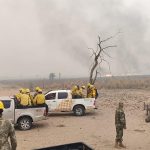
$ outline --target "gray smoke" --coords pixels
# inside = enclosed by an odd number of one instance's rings
[[[0,17],[1,21],[0,28],[0,50],[1,54],[0,56],[1,78],[23,78],[39,76],[42,77],[47,77],[50,72],[61,72],[63,76],[79,77],[80,76],[88,76],[91,62],[90,56],[92,52],[87,48],[91,47],[96,49],[97,37],[99,35],[104,39],[120,31],[123,32],[103,45],[117,45],[117,48],[109,49],[107,51],[114,59],[106,58],[111,63],[111,71],[113,75],[128,74],[149,74],[149,46],[149,18],[146,9],[147,4],[139,0],[135,1],[125,0],[67,0],[16,0],[12,1],[0,0]],[[105,73],[109,73],[107,64],[105,62],[102,67],[105,71]]]

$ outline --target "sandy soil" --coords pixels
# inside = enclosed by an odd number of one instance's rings
[[[147,90],[102,90],[100,96],[97,103],[99,108],[95,113],[90,113],[85,116],[81,117],[76,117],[71,114],[55,114],[49,115],[48,119],[41,122],[36,123],[31,130],[27,131],[22,131],[16,130],[16,134],[18,142],[18,150],[28,150],[36,148],[46,147],[56,145],[80,141],[84,142],[91,147],[96,150],[114,150],[115,130],[114,120],[115,110],[117,105],[120,100],[123,100],[125,105],[125,109],[127,124],[127,128],[124,132],[124,142],[128,150],[150,150],[150,124],[145,122],[145,113],[143,110],[143,101],[148,100],[150,96],[150,92]]]

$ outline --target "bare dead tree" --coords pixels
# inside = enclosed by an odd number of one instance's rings
[[[112,57],[106,52],[107,49],[117,47],[116,45],[110,45],[103,47],[103,43],[108,41],[109,40],[113,38],[119,33],[121,32],[119,32],[117,33],[113,36],[106,38],[108,39],[101,40],[100,36],[98,36],[98,47],[96,51],[92,48],[87,48],[91,50],[92,50],[92,56],[91,54],[92,59],[94,56],[94,60],[91,67],[90,72],[89,83],[94,84],[96,81],[97,77],[100,72],[98,71],[98,67],[100,68],[103,62],[106,62],[108,64],[109,68],[110,71],[110,66],[108,61],[105,59],[105,55],[106,56],[110,58]]]

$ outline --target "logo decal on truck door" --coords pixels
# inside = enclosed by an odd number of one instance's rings
[[[73,103],[71,99],[70,100],[68,99],[66,100],[64,100],[59,104],[57,109],[61,111],[70,111],[72,106],[72,102]]]

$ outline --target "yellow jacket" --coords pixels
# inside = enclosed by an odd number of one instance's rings
[[[45,103],[45,98],[44,94],[37,94],[33,100],[33,103],[34,105],[43,104]]]
[[[96,92],[94,87],[93,87],[89,89],[88,88],[87,98],[95,98],[96,96]]]
[[[94,99],[96,96],[96,91],[94,86],[92,89],[92,90],[93,95],[92,93]]]
[[[31,100],[32,101],[33,101],[33,97],[30,93],[28,94]]]
[[[76,95],[81,96],[81,91],[77,89],[77,90],[72,91],[71,93],[72,95]]]
[[[20,100],[22,93],[18,93],[15,95],[18,101],[20,101]]]
[[[76,94],[77,87],[75,86],[74,85],[71,91],[71,94],[74,95]]]
[[[92,92],[90,87],[88,87],[87,90],[87,98],[91,98],[92,96]]]
[[[28,94],[22,94],[20,98],[20,104],[23,106],[31,106],[31,100]]]
[[[79,94],[81,97],[85,97],[85,95],[83,93],[83,89],[81,88],[80,87]]]

